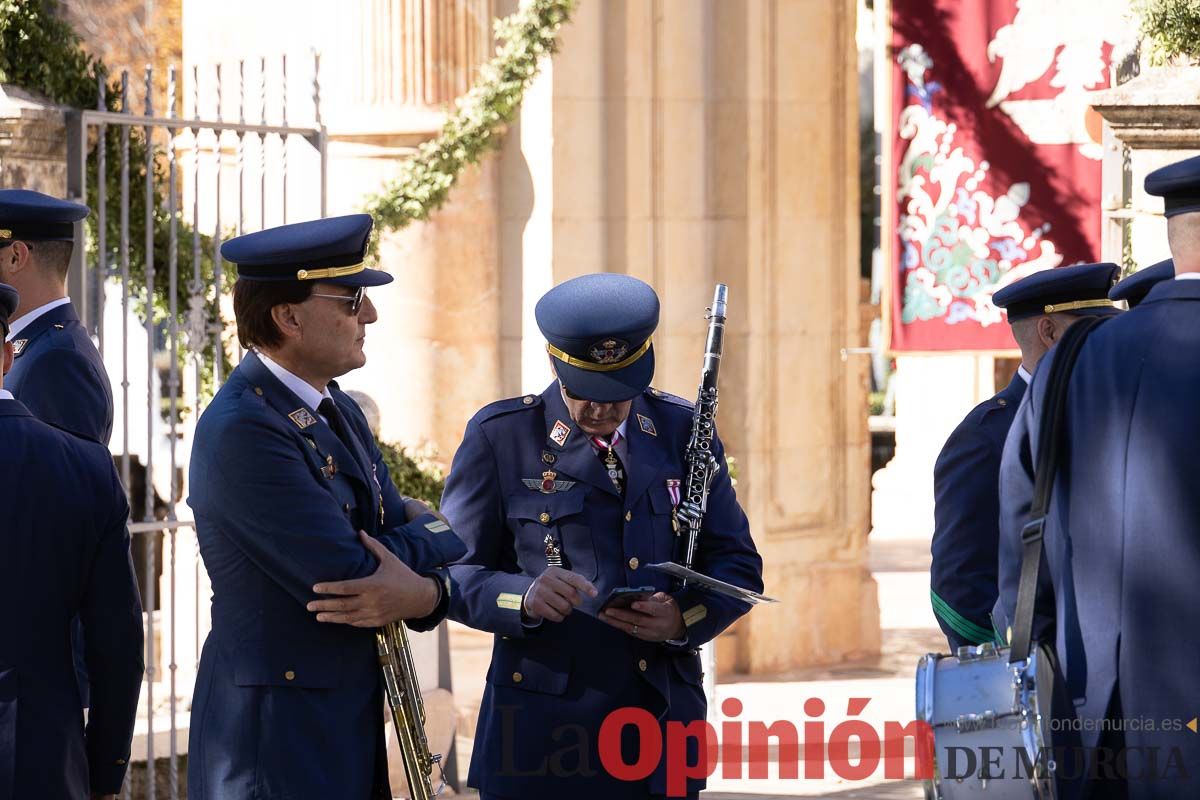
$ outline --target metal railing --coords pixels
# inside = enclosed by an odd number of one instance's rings
[[[228,235],[326,214],[327,138],[321,119],[318,55],[312,59],[310,124],[296,125],[288,120],[288,65],[284,55],[277,70],[264,58],[250,66],[257,75],[257,98],[248,96],[246,61],[238,62],[236,92],[227,93],[221,65],[205,71],[214,79],[206,83],[198,66],[191,69],[191,115],[182,117],[177,112],[178,75],[174,66],[169,69],[165,108],[156,110],[153,70],[145,69],[145,104],[140,114],[131,106],[129,73],[120,75],[118,110],[110,110],[104,77],[100,77],[98,109],[68,112],[68,193],[83,201],[94,186],[92,226],[77,229],[77,239],[91,246],[75,248],[68,289],[83,320],[96,339],[114,384],[116,415],[112,450],[131,503],[131,534],[145,621],[146,671],[132,761],[147,764],[143,779],[131,770],[122,794],[157,800],[160,778],[172,800],[179,797],[179,756],[187,741],[178,722],[190,698],[201,645],[209,624],[207,582],[183,494],[186,484],[186,460],[198,414],[224,377],[226,359],[239,355],[221,320],[229,286],[219,247]],[[181,233],[190,265],[190,273],[180,274]],[[289,197],[307,208],[289,220]],[[247,104],[257,99],[257,120],[246,120]],[[289,159],[290,144],[297,140],[309,146]],[[236,102],[237,120],[225,117],[225,106]],[[114,247],[109,230],[114,209],[117,240]],[[139,201],[143,206],[140,220],[130,219]],[[140,267],[143,280],[134,281],[134,267]],[[165,776],[156,762],[165,755]],[[144,420],[144,438],[135,428]]]

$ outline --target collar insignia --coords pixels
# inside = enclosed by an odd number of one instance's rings
[[[637,418],[641,431],[653,436],[657,436],[656,428],[652,420],[638,412]]]
[[[566,491],[575,485],[576,481],[570,481],[556,480],[557,474],[553,470],[548,470],[542,474],[542,479],[530,478],[522,479],[522,481],[527,488],[538,491],[544,494],[551,494],[561,491]]]
[[[317,420],[307,408],[302,407],[288,414],[288,417],[302,430],[316,424]]]
[[[563,447],[572,429],[560,420],[556,420],[549,437],[551,441],[555,443],[559,448]]]
[[[13,347],[14,356],[20,356],[28,343],[29,339],[17,339],[12,341],[11,343]]]

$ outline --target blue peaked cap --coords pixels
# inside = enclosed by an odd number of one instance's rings
[[[9,324],[9,319],[16,309],[19,303],[19,295],[16,289],[8,284],[0,283],[0,327],[3,331],[3,336],[7,336],[10,329]]]
[[[1169,218],[1178,214],[1200,211],[1200,156],[1195,156],[1166,166],[1150,172],[1144,180],[1145,191],[1150,195],[1164,197],[1164,215]]]
[[[1009,322],[1025,318],[1060,312],[1082,315],[1111,315],[1119,312],[1107,295],[1121,270],[1116,264],[1105,262],[1055,268],[1037,272],[1013,283],[993,294],[994,305],[1007,309]]]
[[[1155,285],[1163,281],[1173,279],[1175,273],[1173,259],[1166,259],[1136,272],[1117,283],[1109,293],[1109,298],[1115,301],[1125,300],[1130,308],[1137,306]]]
[[[90,209],[85,205],[60,199],[36,191],[21,189],[0,190],[0,247],[6,242],[15,240],[38,241],[74,241],[74,223],[87,217]]]
[[[551,289],[536,304],[535,315],[538,326],[544,336],[559,379],[574,395],[598,402],[618,402],[635,397],[648,387],[653,376],[655,363],[651,337],[658,324],[660,307],[658,296],[648,284],[628,275],[613,273],[596,273],[573,278]]]
[[[373,221],[368,214],[353,214],[284,225],[230,239],[221,246],[221,254],[224,259],[237,265],[239,279],[258,281],[322,281],[350,287],[365,287],[383,285],[391,282],[394,278],[386,272],[365,268],[364,261]]]

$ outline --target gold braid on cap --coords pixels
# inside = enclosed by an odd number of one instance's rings
[[[361,262],[357,264],[343,267],[335,267],[315,269],[301,269],[296,272],[296,280],[317,280],[347,276],[361,272],[365,270],[365,263]]]
[[[554,357],[567,364],[587,371],[604,372],[619,370],[632,364],[645,354],[651,345],[651,341],[649,337],[643,344],[629,356],[618,362],[607,364],[599,364],[582,360],[572,356],[551,344],[546,345],[548,352]]]
[[[1096,300],[1089,300],[1075,301],[1057,304],[1049,304],[1044,306],[1043,313],[1048,314],[1088,308],[1116,307],[1113,301],[1105,299],[1098,299]]]

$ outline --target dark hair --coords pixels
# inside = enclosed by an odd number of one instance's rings
[[[59,280],[66,280],[69,272],[74,243],[70,241],[47,241],[26,242],[37,263],[42,269],[51,270]]]
[[[300,303],[308,299],[312,292],[313,282],[285,281],[257,281],[238,279],[234,286],[233,302],[239,340],[244,348],[258,347],[273,348],[282,342],[283,338],[270,313],[276,305]]]

